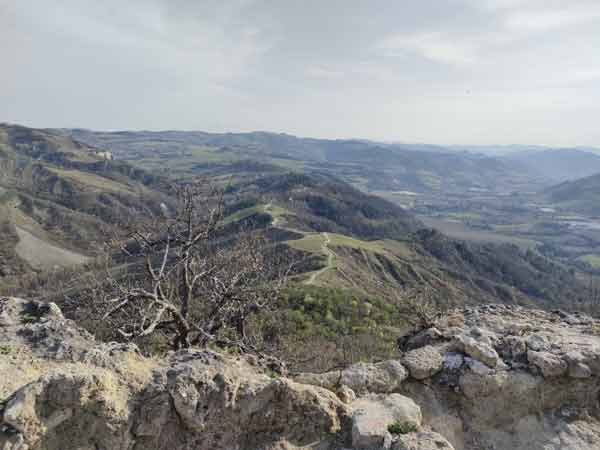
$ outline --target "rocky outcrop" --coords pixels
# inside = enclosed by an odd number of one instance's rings
[[[411,376],[416,379],[420,380],[428,378],[434,375],[442,369],[443,363],[443,359],[441,353],[436,347],[429,345],[427,346],[409,351],[404,357],[402,361],[407,367]]]
[[[369,393],[381,393],[392,392],[401,388],[402,383],[408,376],[408,372],[399,361],[391,360],[373,364],[359,363],[350,366],[342,370],[319,374],[306,373],[297,375],[295,379],[300,382],[319,386],[336,391],[344,387],[350,388],[356,393],[360,394]]]
[[[389,448],[393,439],[389,428],[395,424],[408,430],[416,430],[421,426],[422,418],[420,407],[410,398],[397,394],[388,395],[370,395],[356,400],[352,405],[353,414],[352,427],[352,445],[354,449],[366,450],[377,448]]]
[[[258,357],[229,356],[206,350],[179,351],[160,359],[144,358],[133,345],[100,343],[63,316],[57,306],[10,298],[0,299],[0,450],[90,450],[94,449],[161,450],[266,450],[307,448],[325,450],[357,449],[438,450],[597,450],[600,446],[600,323],[583,315],[534,311],[515,307],[491,305],[451,312],[439,320],[434,329],[423,330],[399,340],[405,344],[395,360],[372,364],[362,363],[326,374],[299,374],[292,378],[274,375]]]
[[[349,408],[330,390],[267,375],[256,359],[227,357],[210,351],[181,351],[163,361],[147,359],[138,354],[134,346],[101,344],[61,315],[56,306],[3,297],[0,301],[0,393],[0,450],[134,449],[265,449],[294,448],[317,442],[326,443],[344,434],[342,429],[349,416]]]
[[[442,436],[440,434],[432,432],[419,432],[417,433],[410,433],[405,435],[401,435],[392,448],[392,450],[454,450],[453,446]]]
[[[391,437],[390,448],[405,449],[453,448],[459,450],[596,450],[600,448],[600,412],[598,408],[600,389],[600,323],[582,314],[568,314],[561,311],[546,312],[505,305],[490,305],[450,312],[433,327],[398,339],[402,346],[399,358],[410,374],[399,388],[390,386],[389,390],[413,399],[422,411],[423,420],[419,431]],[[303,375],[304,380],[310,381],[310,377]],[[389,439],[383,439],[385,448]]]

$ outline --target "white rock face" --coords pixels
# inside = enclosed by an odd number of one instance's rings
[[[349,410],[333,392],[322,388],[298,383],[285,378],[273,379],[242,357],[233,358],[209,351],[182,351],[163,361],[149,360],[139,355],[132,346],[99,344],[52,308],[24,300],[0,298],[0,314],[6,319],[0,327],[0,342],[10,342],[10,357],[0,356],[0,393],[12,389],[0,406],[0,450],[89,450],[93,449],[172,450],[213,450],[291,448],[290,444],[302,446],[328,440],[342,431],[342,425],[349,421]],[[36,319],[24,322],[20,319],[25,311],[36,314]]]
[[[591,369],[588,364],[588,359],[581,353],[576,351],[572,351],[565,355],[565,359],[568,363],[569,369],[568,373],[571,378],[580,379],[586,379],[590,378],[593,374]]]
[[[411,433],[399,436],[397,441],[391,446],[392,450],[454,450],[454,448],[449,441],[439,434],[434,432],[419,432],[417,433]]]
[[[464,353],[477,360],[482,362],[491,368],[495,368],[499,363],[500,359],[498,354],[491,345],[484,342],[480,342],[473,338],[465,335],[462,335],[457,338],[457,347],[463,350]]]
[[[320,374],[301,374],[294,379],[268,377],[261,358],[245,356],[233,357],[206,350],[179,351],[164,359],[147,359],[132,345],[98,342],[63,316],[57,306],[0,297],[0,450],[307,450],[378,449],[385,448],[417,450],[600,450],[600,433],[600,334],[600,323],[580,314],[553,313],[499,305],[490,305],[450,312],[417,339],[403,338],[397,342],[420,346],[405,353],[404,364],[396,360],[370,364],[357,364],[342,371]],[[419,427],[418,431],[392,436],[387,429],[394,421]]]
[[[530,364],[539,369],[545,378],[558,377],[565,375],[568,369],[568,365],[566,361],[560,357],[549,352],[528,350],[527,357]]]
[[[356,394],[353,390],[348,387],[344,385],[343,385],[337,389],[336,393],[338,397],[343,403],[348,404],[352,403],[356,398]]]
[[[403,364],[408,368],[411,377],[420,380],[431,377],[437,373],[442,369],[443,361],[442,355],[438,349],[429,345],[424,347],[407,352],[402,360]]]
[[[348,387],[358,394],[370,393],[381,393],[392,392],[400,389],[402,382],[408,377],[408,372],[400,362],[395,360],[389,360],[374,364],[358,363],[353,365],[341,371],[337,371],[321,374],[302,373],[295,377],[296,381],[323,387],[329,389],[336,390],[338,386],[343,385]]]
[[[352,411],[352,446],[356,449],[366,450],[378,448],[387,448],[391,445],[392,437],[388,430],[389,426],[397,422],[419,428],[422,421],[422,416],[420,408],[412,399],[398,394],[372,395],[357,400],[351,405]]]

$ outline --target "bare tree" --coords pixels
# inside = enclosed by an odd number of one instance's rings
[[[436,321],[441,318],[448,306],[441,307],[436,300],[436,294],[434,290],[431,286],[422,286],[417,288],[413,288],[396,295],[396,299],[399,311],[408,323],[418,330],[435,326]]]
[[[600,284],[596,275],[590,274],[589,286],[587,292],[586,299],[584,300],[584,304],[589,314],[596,317],[600,315]]]
[[[267,242],[261,233],[249,229],[233,232],[224,232],[224,191],[201,184],[188,184],[178,188],[175,211],[149,221],[143,221],[127,226],[125,237],[111,241],[126,255],[128,277],[115,276],[114,271],[107,273],[114,294],[108,301],[103,320],[112,322],[122,336],[132,339],[160,333],[169,339],[173,348],[185,348],[193,345],[204,346],[212,342],[236,346],[243,350],[248,350],[245,326],[249,316],[272,307],[286,280],[290,265],[286,264],[285,255],[277,246]]]

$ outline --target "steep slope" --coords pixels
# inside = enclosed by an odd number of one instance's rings
[[[510,155],[505,159],[517,162],[527,167],[532,173],[536,173],[558,182],[583,178],[600,172],[600,155],[595,153],[576,149],[554,149],[545,151],[525,152],[516,153]]]
[[[573,307],[584,300],[587,292],[574,273],[532,251],[524,251],[513,245],[467,243],[428,229],[405,210],[379,197],[366,195],[345,183],[322,176],[290,174],[258,178],[237,186],[244,200],[230,206],[232,217],[260,220],[265,223],[264,216],[272,216],[272,225],[297,234],[286,238],[289,246],[316,256],[321,260],[321,268],[310,274],[306,283],[324,286],[337,286],[384,298],[394,298],[406,289],[430,287],[442,303],[514,302],[551,308],[557,305]],[[256,206],[268,204],[270,209]]]
[[[57,135],[44,131],[9,125],[0,125],[0,219],[4,231],[0,252],[0,276],[21,273],[28,268],[38,269],[84,262],[97,250],[101,240],[105,238],[104,232],[119,220],[150,210],[159,211],[161,202],[167,198],[154,190],[160,187],[159,179],[125,163],[113,160],[110,153],[77,142],[68,137]]]
[[[593,216],[600,216],[600,172],[598,174],[588,177],[572,181],[568,181],[552,187],[544,191],[545,197],[551,202],[567,210]]]
[[[60,132],[92,145],[110,149],[121,158],[138,164],[149,169],[169,169],[175,176],[188,175],[226,165],[236,165],[238,170],[264,172],[278,168],[325,172],[336,176],[364,190],[383,190],[388,191],[411,190],[419,192],[464,192],[471,188],[507,190],[517,188],[525,183],[539,182],[517,163],[465,152],[456,152],[443,147],[411,144],[385,144],[362,140],[332,140],[301,138],[289,135],[260,132],[216,134],[200,132],[167,131],[161,132],[96,132],[88,130],[59,130]]]

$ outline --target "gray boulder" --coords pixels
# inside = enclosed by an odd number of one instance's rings
[[[537,367],[545,378],[558,377],[566,374],[568,369],[568,365],[566,361],[560,357],[549,352],[528,350],[527,354],[527,358],[531,366]]]
[[[402,360],[403,364],[407,367],[411,376],[412,377],[418,380],[426,379],[434,375],[442,369],[443,363],[443,358],[439,350],[432,346],[426,346],[424,347],[407,352]]]
[[[392,450],[454,450],[454,447],[440,434],[433,432],[418,432],[416,433],[411,433],[399,436],[392,446]]]
[[[456,346],[469,356],[484,363],[491,368],[495,368],[500,362],[500,357],[493,347],[487,343],[479,341],[471,337],[464,335],[462,335],[457,338]]]
[[[408,376],[408,372],[399,361],[393,360],[389,360],[373,364],[365,363],[358,363],[340,371],[334,371],[321,374],[301,373],[293,378],[298,382],[323,387],[335,391],[342,385],[346,386],[358,394],[371,393],[387,393],[395,391],[400,388],[402,383]]]
[[[568,374],[571,378],[582,379],[586,379],[592,377],[592,371],[587,362],[587,358],[583,356],[580,352],[573,351],[565,354],[565,359],[568,364]]]
[[[358,399],[351,405],[352,411],[352,445],[354,449],[360,450],[384,448],[390,448],[392,437],[388,430],[389,426],[395,423],[405,424],[417,428],[421,427],[422,416],[420,407],[410,398],[397,394],[372,395]]]

